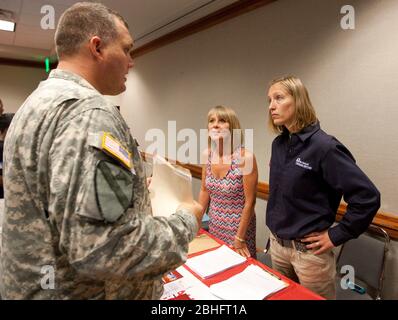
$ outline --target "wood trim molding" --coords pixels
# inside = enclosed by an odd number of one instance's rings
[[[383,212],[378,211],[372,222],[374,224],[386,230],[386,231],[389,235],[391,239],[398,240],[398,216],[395,214]],[[347,209],[347,205],[342,203],[339,207],[338,210],[336,218],[337,221],[340,221],[344,215]]]
[[[189,24],[169,33],[146,44],[132,51],[132,57],[136,58],[164,46],[206,29],[223,22],[273,2],[278,0],[241,0],[232,4],[206,16]]]
[[[379,211],[376,215],[372,222],[372,223],[385,229],[391,238],[391,239],[398,240],[398,215]],[[198,165],[188,164],[183,164],[177,161],[177,163],[185,168],[190,170],[193,177],[197,179],[201,179],[202,166]],[[257,197],[264,200],[268,200],[269,194],[269,185],[264,182],[258,182]],[[339,206],[336,218],[337,221],[340,221],[344,215],[347,209],[347,205],[343,203]],[[151,155],[142,153],[143,159],[149,159],[152,157]]]
[[[374,224],[381,227],[386,230],[389,235],[392,239],[398,240],[398,215],[379,211],[374,218],[372,222]],[[269,194],[269,185],[264,182],[259,182],[258,186],[257,197],[264,200],[268,200]],[[341,203],[338,209],[336,218],[337,222],[341,220],[347,210],[347,204]]]

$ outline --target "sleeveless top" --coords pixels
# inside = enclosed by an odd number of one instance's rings
[[[237,153],[241,151],[239,147],[232,155],[231,165],[226,175],[222,178],[216,178],[213,174],[211,168],[211,152],[209,152],[209,156],[206,168],[206,177],[205,184],[210,198],[208,214],[210,219],[209,222],[209,233],[228,244],[233,246],[240,222],[241,217],[245,202],[245,198],[243,184],[243,176],[238,164]],[[249,251],[252,257],[256,257],[256,219],[254,214],[246,231],[246,243]]]

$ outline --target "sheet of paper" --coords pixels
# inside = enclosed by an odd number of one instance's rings
[[[153,216],[165,216],[167,217],[175,213],[177,209],[182,202],[193,202],[192,187],[192,177],[190,171],[179,166],[173,165],[161,157],[156,155],[153,159],[153,174],[150,186],[149,187]]]
[[[172,271],[171,271],[165,275],[164,275],[162,279],[164,284],[164,290],[163,294],[160,299],[163,300],[167,300],[178,297],[180,295],[185,293],[186,288],[183,276],[176,270]]]
[[[185,292],[191,299],[196,300],[219,300],[221,299],[215,296],[210,292],[210,288],[203,283],[197,278],[189,271],[185,267],[181,266],[176,270],[183,276],[185,288],[186,286]]]
[[[188,254],[191,254],[210,249],[221,246],[218,242],[213,239],[206,234],[201,234],[197,236],[196,236],[193,241],[189,244],[189,247]]]
[[[247,259],[245,258],[223,244],[220,248],[214,250],[188,259],[186,265],[193,271],[203,278],[207,278],[240,264],[244,263]]]
[[[164,291],[162,296],[159,300],[167,300],[178,297],[180,295],[186,292],[187,286],[186,288],[185,282],[183,278],[182,278],[175,281],[168,283],[164,284]]]
[[[244,271],[224,281],[214,284],[210,286],[210,292],[220,298],[226,300],[261,300],[270,295],[288,286],[289,285],[285,282],[272,275],[258,266],[254,265],[249,265]]]

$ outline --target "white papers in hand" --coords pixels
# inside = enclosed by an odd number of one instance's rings
[[[244,263],[247,259],[245,258],[223,244],[221,247],[212,251],[194,257],[187,260],[186,265],[193,271],[203,278],[207,278],[240,264]]]
[[[153,216],[165,216],[167,217],[175,213],[177,209],[182,202],[186,202],[190,203],[193,202],[192,187],[192,177],[189,170],[186,169],[179,166],[173,165],[163,158],[157,155],[153,159],[153,175],[149,189]]]
[[[249,265],[244,271],[224,281],[214,284],[210,286],[210,292],[220,298],[226,300],[261,300],[273,293],[274,293],[288,286],[288,284],[260,268],[260,267],[253,265]]]

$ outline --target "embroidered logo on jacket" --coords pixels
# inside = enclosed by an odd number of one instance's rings
[[[300,160],[302,159],[298,158],[296,160],[296,165],[308,170],[312,170],[312,168],[309,163],[307,163]]]

